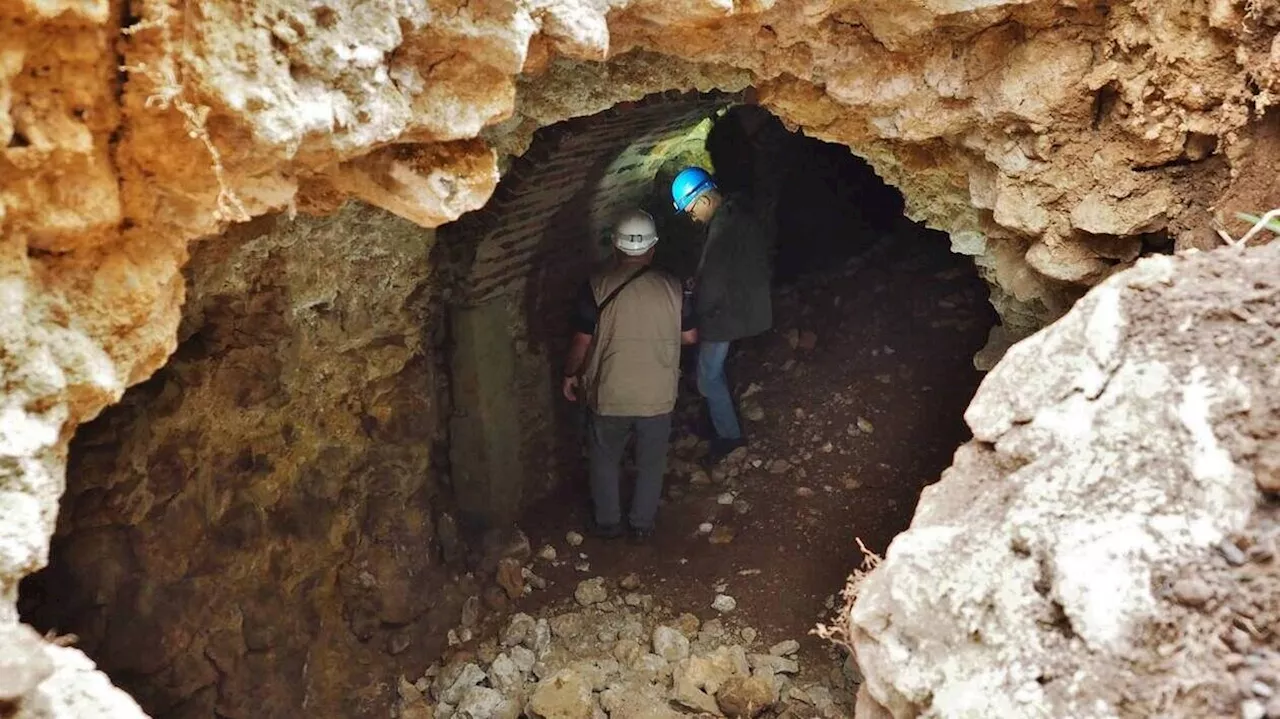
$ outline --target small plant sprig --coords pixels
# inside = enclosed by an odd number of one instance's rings
[[[1236,214],[1236,218],[1254,223],[1250,230],[1238,239],[1233,239],[1224,229],[1216,228],[1217,233],[1224,243],[1233,248],[1243,247],[1247,246],[1248,242],[1263,230],[1268,230],[1276,235],[1280,235],[1280,207],[1266,213],[1260,217],[1241,212]],[[1266,240],[1263,244],[1269,243],[1276,238],[1273,236]]]

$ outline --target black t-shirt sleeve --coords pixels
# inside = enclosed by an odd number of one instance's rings
[[[594,295],[589,283],[583,282],[574,298],[571,320],[571,326],[575,332],[588,335],[594,335],[597,323],[597,307]]]

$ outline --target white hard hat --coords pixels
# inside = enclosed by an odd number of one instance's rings
[[[633,210],[622,216],[615,226],[614,237],[614,246],[623,253],[632,256],[643,255],[657,243],[658,237],[654,220],[648,213],[640,210]]]

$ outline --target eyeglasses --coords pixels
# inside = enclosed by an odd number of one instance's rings
[[[683,212],[686,215],[692,218],[696,218],[694,210],[703,200],[707,199],[705,195],[702,195],[697,198],[686,207]]]

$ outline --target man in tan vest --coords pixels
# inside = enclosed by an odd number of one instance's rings
[[[665,474],[674,406],[676,401],[681,344],[696,343],[691,306],[685,306],[681,283],[668,273],[650,267],[658,239],[653,219],[641,210],[623,216],[614,229],[614,260],[585,283],[575,304],[573,321],[574,335],[564,373],[563,394],[572,403],[581,397],[587,405],[590,476],[595,518],[590,533],[601,538],[616,538],[623,534],[620,489],[621,464],[629,435],[635,431],[638,476],[628,521],[633,541],[643,542],[651,537]]]

